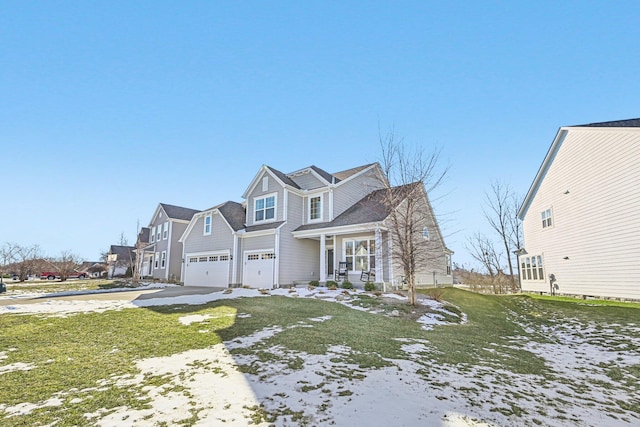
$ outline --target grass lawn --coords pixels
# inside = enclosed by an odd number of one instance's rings
[[[281,393],[274,393],[255,407],[245,408],[256,425],[316,425],[322,421],[307,409],[291,406],[291,394],[308,393],[318,405],[313,410],[331,419],[331,406],[356,397],[358,383],[373,372],[392,368],[401,370],[435,399],[464,402],[469,414],[497,425],[638,425],[640,414],[640,304],[620,304],[523,296],[489,296],[448,288],[442,297],[448,304],[440,315],[452,323],[425,331],[415,319],[420,313],[400,303],[370,295],[357,298],[352,304],[378,312],[357,310],[338,303],[311,298],[292,298],[281,296],[219,300],[203,305],[172,305],[77,314],[68,316],[0,314],[0,426],[74,425],[98,425],[99,419],[123,407],[138,410],[153,408],[153,398],[148,390],[154,387],[189,398],[188,378],[175,379],[185,371],[156,374],[143,373],[136,362],[224,344],[242,373],[252,380],[257,391],[281,372],[302,372],[309,368],[311,359],[325,357],[326,369],[316,370]],[[192,401],[189,415],[178,421],[180,425],[196,425],[202,409]],[[602,414],[604,420],[589,421],[579,418],[586,413]],[[214,359],[205,363],[211,374],[217,372]],[[187,316],[198,316],[199,322],[188,323],[180,321]],[[150,418],[149,425],[165,425]],[[199,370],[205,362],[192,362]]]

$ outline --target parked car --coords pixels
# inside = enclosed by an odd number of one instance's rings
[[[43,280],[50,280],[59,279],[61,275],[57,272],[41,272],[41,274],[40,278]],[[80,272],[74,271],[69,274],[67,278],[71,278],[84,279],[88,277],[88,273],[84,272]]]

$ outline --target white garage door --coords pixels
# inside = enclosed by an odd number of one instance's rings
[[[272,288],[274,281],[274,271],[275,253],[272,251],[264,251],[260,252],[245,252],[244,259],[243,285],[255,288]]]
[[[230,262],[228,253],[212,253],[208,254],[186,254],[185,276],[184,281],[185,286],[200,286],[227,287],[229,283],[229,270]]]

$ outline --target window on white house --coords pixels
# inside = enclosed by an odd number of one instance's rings
[[[262,191],[264,192],[268,191],[268,188],[269,178],[266,176],[262,178]]]
[[[155,240],[156,229],[155,225],[152,229],[150,238],[150,242],[152,242],[152,244]]]
[[[448,255],[445,256],[446,264],[446,272],[447,276],[450,276],[452,271],[451,260],[451,255],[446,254]]]
[[[161,253],[157,252],[155,254],[154,268],[157,269],[159,268],[159,264],[160,254]]]
[[[535,255],[528,257],[522,257],[520,267],[520,275],[522,280],[539,280],[537,281],[545,280],[543,265],[543,260],[541,255]]]
[[[165,222],[163,228],[163,240],[166,240],[168,237],[169,222]]]
[[[365,239],[361,240],[345,240],[345,260],[347,263],[349,271],[368,271],[375,268],[375,240],[371,239],[370,240]]]
[[[211,215],[207,215],[204,220],[204,235],[210,235],[211,233],[211,221],[212,219]]]
[[[166,265],[166,251],[162,251],[161,256],[161,268],[164,269]]]
[[[156,241],[158,241],[158,243],[161,239],[162,226],[160,225],[157,226]]]
[[[275,195],[271,196],[255,199],[255,220],[256,222],[272,220],[275,218],[275,210],[276,208]]]
[[[429,234],[428,228],[426,227],[424,227],[422,233],[423,237],[425,240],[429,240],[430,239]]]
[[[543,211],[541,215],[542,219],[542,227],[545,228],[551,227],[552,223],[552,213],[551,209],[546,209],[548,210]]]
[[[309,198],[309,221],[316,221],[321,220],[322,214],[322,196],[317,196]]]

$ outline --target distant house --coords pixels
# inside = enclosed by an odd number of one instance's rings
[[[109,277],[119,277],[128,275],[132,273],[134,264],[136,259],[135,247],[131,246],[111,245],[109,251],[107,259]]]
[[[640,299],[640,119],[626,120],[562,127],[558,131],[517,215],[523,221],[524,247],[519,252],[519,267],[523,291],[527,291],[633,299]]]
[[[141,260],[140,276],[163,280],[181,281],[182,264],[182,244],[179,240],[193,216],[198,210],[163,203],[159,203],[152,217],[148,227],[143,228],[139,236],[142,242],[146,243],[141,250]]]
[[[89,277],[94,278],[99,278],[107,275],[109,271],[108,263],[96,261],[84,261],[78,269],[78,271],[87,273]]]
[[[373,163],[331,174],[313,165],[290,173],[283,173],[269,166],[262,166],[246,189],[243,203],[226,202],[194,215],[180,240],[184,251],[183,277],[185,285],[214,286],[242,285],[257,288],[271,288],[316,280],[322,283],[334,279],[341,263],[345,265],[344,278],[359,284],[364,271],[367,275],[365,280],[401,286],[403,279],[400,264],[394,256],[387,218],[394,207],[385,204],[384,198],[386,182],[379,164]],[[431,243],[429,261],[421,264],[417,273],[418,285],[451,284],[451,252],[446,248],[423,185],[418,193],[425,220],[420,229],[420,236]],[[408,189],[398,187],[392,190],[398,196]],[[407,199],[398,197],[398,205]]]

